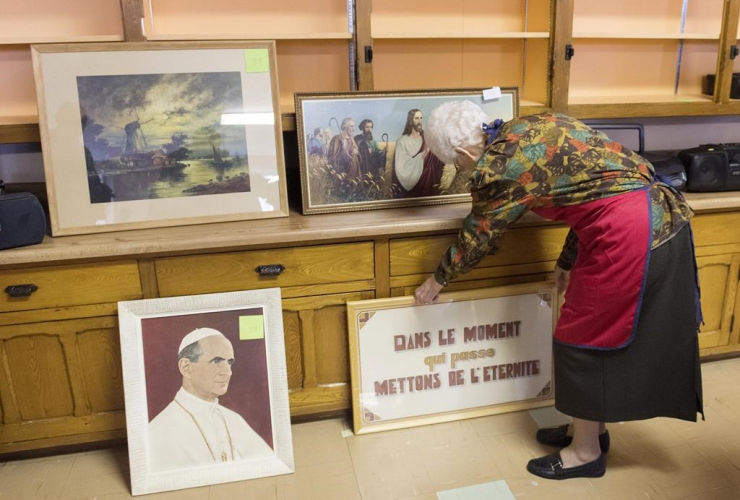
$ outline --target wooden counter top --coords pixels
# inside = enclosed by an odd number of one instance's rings
[[[464,203],[422,207],[306,216],[291,211],[291,216],[283,218],[115,232],[101,234],[59,237],[47,237],[38,245],[0,251],[0,266],[16,267],[31,264],[53,264],[72,261],[111,260],[145,255],[150,256],[226,251],[238,248],[252,248],[286,246],[391,237],[404,237],[424,234],[456,231],[469,210],[469,205]],[[697,213],[705,213],[740,210],[740,192],[720,193],[687,193],[686,198]],[[528,212],[517,225],[541,225],[552,223]]]

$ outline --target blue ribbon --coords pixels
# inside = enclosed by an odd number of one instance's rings
[[[487,146],[491,145],[498,132],[501,127],[505,122],[501,119],[495,119],[491,124],[483,123],[482,126],[483,131],[488,134],[486,145]]]

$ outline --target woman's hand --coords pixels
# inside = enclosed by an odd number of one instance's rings
[[[436,303],[439,297],[439,292],[442,290],[443,286],[437,282],[433,275],[432,275],[421,285],[417,288],[415,292],[416,304],[421,305]]]
[[[561,294],[567,289],[569,283],[569,279],[570,271],[567,271],[556,265],[554,272],[554,276],[555,282],[557,286],[558,293]]]
[[[454,164],[465,169],[473,169],[476,165],[479,159],[476,157],[467,150],[459,147],[455,147],[454,150],[458,154],[458,158]]]

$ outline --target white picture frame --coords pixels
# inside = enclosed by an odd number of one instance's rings
[[[132,495],[137,495],[293,473],[294,468],[280,292],[278,288],[260,290],[119,302],[119,319]],[[209,420],[197,412],[201,403],[188,388],[182,362],[183,344],[193,339],[182,340],[196,328],[210,328],[222,333],[233,349],[225,393],[218,396],[214,432],[223,434],[222,421],[228,437],[228,446],[213,438]],[[198,362],[213,365],[228,359],[230,355],[202,349],[204,354]],[[163,444],[161,421],[169,428],[177,429],[177,438]],[[252,434],[233,418],[241,418],[253,430]],[[268,447],[251,446],[261,438]],[[247,445],[243,437],[259,435]],[[249,457],[250,453],[258,449],[261,456]],[[156,418],[177,420],[159,420],[160,424],[151,424]]]

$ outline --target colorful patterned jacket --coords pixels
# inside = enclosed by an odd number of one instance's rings
[[[445,253],[435,273],[436,282],[443,284],[473,269],[486,255],[496,252],[498,243],[508,227],[532,208],[575,205],[643,188],[654,182],[654,168],[647,160],[577,120],[561,114],[543,114],[516,118],[503,125],[479,161],[471,177],[472,211],[465,219],[457,241]],[[650,188],[652,203],[653,238],[652,249],[668,240],[687,224],[693,213],[680,194],[665,184],[656,181]],[[578,239],[571,230],[557,264],[565,270],[571,269],[576,260]]]

